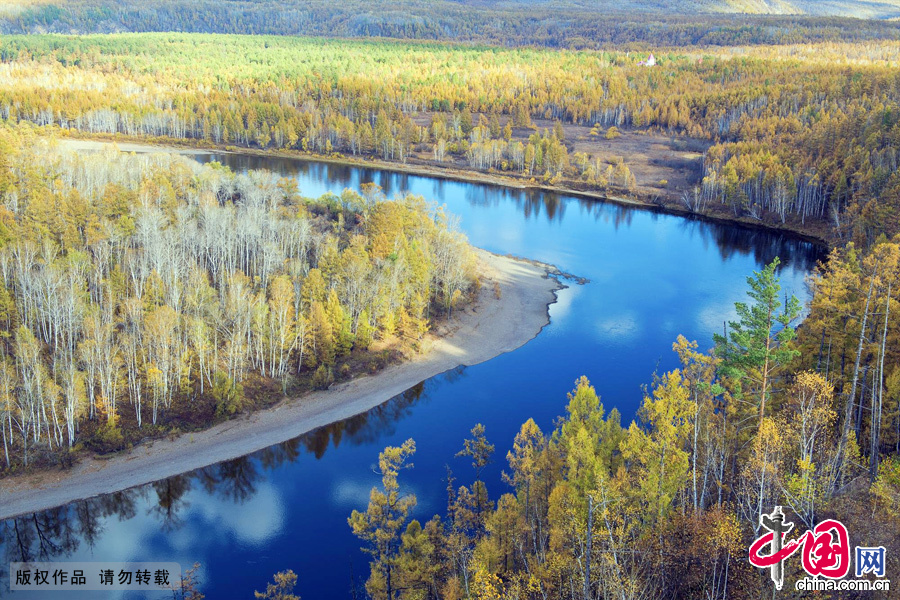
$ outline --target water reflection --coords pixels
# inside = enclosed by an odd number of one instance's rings
[[[71,560],[162,560],[204,564],[204,592],[209,597],[251,597],[276,571],[290,568],[299,574],[298,594],[311,598],[347,598],[348,566],[364,579],[367,561],[346,523],[351,509],[364,507],[370,488],[379,481],[372,468],[380,450],[413,437],[417,445],[414,469],[404,472],[403,485],[419,496],[416,518],[428,519],[445,505],[445,465],[462,474],[469,464],[454,457],[473,424],[482,422],[498,454],[482,475],[493,498],[506,491],[499,473],[520,424],[530,417],[547,433],[564,410],[565,394],[579,375],[589,376],[607,407],[617,407],[626,421],[634,415],[651,374],[678,366],[670,345],[679,333],[708,349],[712,334],[734,315],[734,301],[745,300],[746,276],[779,255],[783,290],[807,298],[804,278],[824,252],[813,244],[776,233],[669,215],[644,209],[548,193],[416,176],[351,166],[232,154],[207,154],[201,160],[217,160],[238,171],[264,167],[286,177],[295,177],[303,194],[313,197],[374,181],[390,196],[407,191],[447,205],[475,246],[550,262],[591,282],[564,290],[550,310],[551,326],[526,346],[485,363],[430,379],[373,410],[245,457],[114,495],[0,523],[1,569],[12,560],[56,557]]]
[[[112,515],[122,520],[130,519],[136,515],[136,500],[143,493],[139,488],[102,496],[42,512],[7,520],[2,523],[2,539],[4,562],[0,567],[7,567],[9,562],[47,561],[66,557],[77,551],[82,544],[91,548],[104,531],[104,520]]]
[[[321,163],[301,159],[225,153],[207,153],[193,156],[200,162],[218,161],[237,172],[265,169],[286,177],[297,178],[303,185],[300,191],[309,196],[317,196],[326,191],[338,192],[345,188],[358,189],[362,183],[377,183],[387,197],[412,192],[441,202],[460,192],[471,207],[487,208],[512,203],[526,220],[543,218],[548,223],[562,223],[568,209],[577,208],[580,213],[617,230],[630,227],[637,214],[664,215],[651,208],[601,201],[589,198],[570,196],[529,188],[523,189],[418,176],[407,173],[332,163]],[[714,244],[723,260],[728,260],[736,253],[753,256],[757,263],[765,265],[779,255],[783,264],[799,260],[803,269],[810,270],[821,255],[814,244],[795,239],[793,244],[785,244],[786,237],[761,228],[715,222],[698,217],[685,216],[680,218],[681,228],[691,236],[698,235],[708,244]]]
[[[343,442],[355,445],[367,444],[394,432],[399,421],[409,415],[413,406],[422,399],[426,382],[422,382],[387,402],[364,413],[317,429],[285,444],[299,443],[319,460],[330,446],[336,448]],[[444,374],[446,380],[456,375]],[[449,373],[457,373],[463,370],[458,369]],[[266,453],[268,449],[261,452]]]
[[[357,189],[364,183],[377,183],[387,197],[412,192],[443,202],[461,191],[471,207],[496,207],[511,202],[526,220],[543,218],[549,223],[562,223],[568,207],[577,206],[581,214],[618,229],[630,227],[636,214],[663,214],[651,208],[601,201],[596,199],[561,195],[557,193],[529,188],[524,189],[420,176],[402,172],[293,158],[212,152],[190,155],[200,162],[219,162],[238,172],[262,169],[287,177],[295,178],[302,183],[301,192],[310,197],[316,197],[327,191],[337,193],[346,188]],[[736,253],[751,255],[760,264],[766,264],[779,255],[783,264],[799,260],[803,269],[810,270],[823,255],[815,244],[794,239],[794,244],[784,244],[791,234],[781,235],[761,228],[709,221],[700,217],[680,216],[681,228],[691,235],[698,235],[716,246],[722,259],[727,261]]]
[[[264,449],[256,453],[120,492],[75,502],[65,506],[4,521],[0,526],[0,545],[3,549],[3,563],[69,559],[81,550],[90,550],[107,531],[110,523],[131,521],[141,510],[148,516],[153,528],[164,533],[173,533],[185,527],[188,513],[199,515],[211,531],[229,528],[244,542],[261,543],[280,530],[281,503],[272,487],[264,484],[268,472],[295,461],[305,452],[320,460],[329,448],[336,448],[343,444],[367,444],[394,430],[398,422],[411,413],[412,406],[427,398],[426,382],[422,382],[385,403],[362,414],[317,429],[293,439]],[[446,383],[462,377],[463,367],[440,376]],[[361,486],[363,498],[367,497],[370,486]],[[358,500],[359,493],[354,493],[344,500]],[[249,511],[245,505],[253,502],[260,504]],[[135,530],[131,534],[140,538],[140,532]],[[242,516],[249,521],[242,524]]]

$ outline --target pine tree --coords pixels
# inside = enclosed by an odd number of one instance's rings
[[[417,503],[415,495],[401,493],[398,478],[400,469],[413,467],[407,460],[415,453],[415,443],[411,438],[398,447],[387,447],[379,456],[379,469],[382,479],[382,489],[372,488],[367,512],[353,511],[348,522],[354,534],[367,544],[362,550],[372,556],[371,574],[366,586],[371,597],[377,600],[393,600],[397,595],[397,584],[394,577],[400,559],[403,540],[401,533],[406,527],[408,516]]]
[[[773,377],[799,353],[789,345],[795,336],[795,329],[790,325],[799,317],[801,308],[799,300],[794,296],[785,299],[782,308],[780,295],[781,287],[775,273],[780,261],[777,257],[763,270],[746,279],[750,289],[747,293],[753,303],[737,302],[734,306],[740,320],[729,322],[727,335],[714,335],[717,355],[722,358],[721,373],[732,380],[742,393],[742,380],[747,379],[757,388],[754,392],[758,402],[758,422],[760,427],[765,414],[766,402],[771,392]]]

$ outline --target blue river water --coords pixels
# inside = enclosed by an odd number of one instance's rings
[[[807,301],[806,277],[824,253],[817,245],[771,232],[709,222],[591,200],[342,165],[232,154],[195,155],[202,162],[216,160],[238,171],[263,168],[297,179],[302,194],[311,197],[374,181],[389,195],[410,192],[445,205],[475,246],[538,260],[589,280],[586,285],[569,284],[550,308],[551,324],[524,347],[474,367],[461,368],[432,378],[371,411],[243,458],[123,492],[0,523],[0,573],[14,560],[103,561],[177,561],[184,567],[200,562],[198,572],[206,598],[253,598],[253,590],[263,590],[275,572],[292,568],[299,576],[297,591],[303,599],[351,598],[368,576],[368,562],[346,521],[352,509],[365,509],[369,491],[379,481],[373,467],[382,448],[414,438],[417,446],[413,468],[401,474],[402,486],[419,498],[414,516],[424,522],[445,509],[447,466],[451,467],[457,485],[469,484],[474,476],[468,459],[454,458],[473,425],[481,422],[498,451],[483,475],[493,499],[508,491],[500,476],[515,433],[529,416],[547,433],[566,405],[566,394],[580,375],[589,376],[607,409],[618,408],[626,422],[633,418],[653,373],[676,367],[672,344],[679,333],[707,348],[746,292],[746,277],[777,256],[781,258],[780,280],[785,291]],[[60,599],[59,593],[9,593],[4,575],[0,597]],[[109,594],[102,597],[143,598],[141,593]],[[98,597],[96,592],[66,594],[66,598]],[[172,597],[159,592],[147,598]]]

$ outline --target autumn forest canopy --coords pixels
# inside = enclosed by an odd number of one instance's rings
[[[557,0],[551,3],[529,0],[395,0],[328,2],[321,0],[233,0],[228,2],[169,0],[28,0],[0,3],[0,30],[4,33],[67,33],[170,32],[347,37],[368,37],[475,42],[507,46],[530,45],[575,49],[662,46],[725,46],[747,44],[782,44],[831,41],[897,40],[898,34],[895,24],[887,20],[900,17],[900,4],[895,0],[775,0],[677,0],[666,2],[655,0]]]
[[[434,319],[447,314],[471,291],[474,279],[472,251],[440,210],[415,197],[386,201],[376,186],[315,199],[301,198],[294,183],[261,171],[239,176],[216,164],[203,166],[179,156],[129,156],[115,151],[91,154],[60,150],[30,133],[2,130],[0,180],[6,202],[1,214],[2,332],[0,367],[5,469],[17,470],[34,462],[58,462],[82,445],[106,452],[173,428],[203,426],[292,392],[325,387],[361,371],[377,372],[392,360],[397,344],[417,345]]]
[[[365,591],[374,600],[758,598],[771,580],[747,562],[747,547],[760,533],[759,513],[780,504],[804,530],[825,518],[840,518],[860,536],[888,547],[888,573],[900,572],[900,94],[898,2],[623,2],[610,12],[611,3],[449,2],[124,2],[18,2],[0,15],[0,138],[0,418],[4,474],[71,461],[78,450],[117,451],[148,437],[203,427],[282,398],[378,370],[418,348],[430,328],[473,298],[479,287],[475,255],[449,214],[416,196],[387,199],[375,185],[307,199],[293,182],[260,170],[242,174],[175,155],[73,151],[67,138],[146,141],[424,169],[570,193],[635,199],[656,208],[801,233],[831,247],[809,280],[813,296],[806,308],[780,288],[778,259],[747,276],[747,297],[712,340],[672,339],[678,368],[649,374],[636,419],[623,423],[615,397],[601,400],[602,382],[580,378],[557,398],[562,415],[549,430],[528,419],[513,440],[495,440],[476,422],[458,455],[471,460],[472,472],[444,475],[447,505],[431,520],[412,519],[417,500],[403,485],[403,472],[415,458],[415,439],[383,450],[376,467],[382,482],[347,520],[371,560]],[[504,463],[503,489],[489,488],[483,471],[492,462]],[[297,577],[280,572],[265,598],[293,587]],[[798,561],[787,568],[788,582],[802,576]],[[656,167],[681,175],[678,181],[656,176]]]
[[[612,402],[605,404],[586,377],[575,381],[562,417],[546,432],[531,419],[523,423],[509,450],[498,452],[482,425],[476,425],[457,455],[471,459],[472,471],[447,475],[447,512],[423,523],[410,517],[417,498],[401,487],[403,469],[414,460],[415,440],[385,450],[379,459],[382,486],[372,490],[366,512],[353,511],[348,523],[373,558],[366,589],[372,598],[748,598],[756,598],[772,582],[746,561],[750,542],[762,533],[758,516],[770,506],[783,505],[801,530],[828,518],[840,518],[859,539],[877,539],[889,549],[887,569],[900,567],[890,551],[900,543],[900,458],[900,401],[895,286],[900,283],[900,243],[884,242],[863,259],[851,246],[838,253],[815,275],[812,311],[798,333],[799,302],[783,295],[776,272],[777,260],[748,279],[748,301],[736,304],[737,317],[706,353],[680,335],[671,346],[681,365],[653,376],[635,420],[626,425]],[[502,462],[504,490],[491,495],[481,473],[491,461]],[[803,574],[798,563],[787,562],[785,586]]]
[[[44,36],[5,36],[0,42],[0,68],[9,84],[0,89],[0,115],[12,122],[27,121],[73,133],[104,134],[384,160],[459,170],[484,170],[528,182],[568,186],[594,193],[638,193],[649,201],[692,212],[781,226],[868,248],[880,234],[895,235],[900,194],[898,155],[900,77],[895,68],[900,42],[848,43],[659,51],[653,68],[640,64],[647,54],[617,51],[561,51],[458,46],[429,43],[352,41],[274,37],[151,34],[80,37]],[[707,149],[695,159],[686,184],[671,189],[667,181],[648,181],[615,145],[620,134],[666,136],[677,156],[681,143]]]

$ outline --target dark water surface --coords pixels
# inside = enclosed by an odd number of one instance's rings
[[[374,469],[380,449],[414,437],[417,445],[413,469],[401,473],[402,485],[419,497],[415,517],[423,521],[445,508],[446,464],[453,469],[457,485],[470,484],[473,474],[468,460],[453,458],[473,425],[481,422],[498,452],[484,475],[493,499],[509,490],[499,480],[506,454],[521,423],[531,416],[546,433],[563,410],[576,377],[588,375],[608,410],[615,406],[630,421],[641,401],[641,385],[651,381],[652,372],[677,366],[671,346],[679,332],[708,349],[712,337],[733,314],[733,302],[744,299],[746,277],[777,256],[782,258],[781,281],[786,291],[808,299],[804,278],[823,255],[817,246],[773,233],[723,225],[564,196],[330,164],[251,156],[210,154],[194,157],[202,161],[217,160],[237,170],[265,168],[297,179],[303,195],[315,196],[374,181],[390,196],[407,191],[433,199],[461,218],[460,225],[475,246],[547,262],[591,281],[585,285],[571,285],[550,308],[551,325],[524,347],[475,367],[457,369],[428,380],[371,411],[253,455],[110,496],[79,502],[51,511],[0,523],[2,571],[14,560],[177,561],[186,567],[198,561],[206,598],[252,598],[278,570],[293,569],[299,576],[297,591],[304,599],[349,598],[352,582],[359,586],[368,575],[368,564],[346,522],[352,509],[365,509],[369,490],[379,481]],[[4,589],[0,595],[35,599],[36,594],[10,593]],[[88,592],[66,596],[95,598]]]

